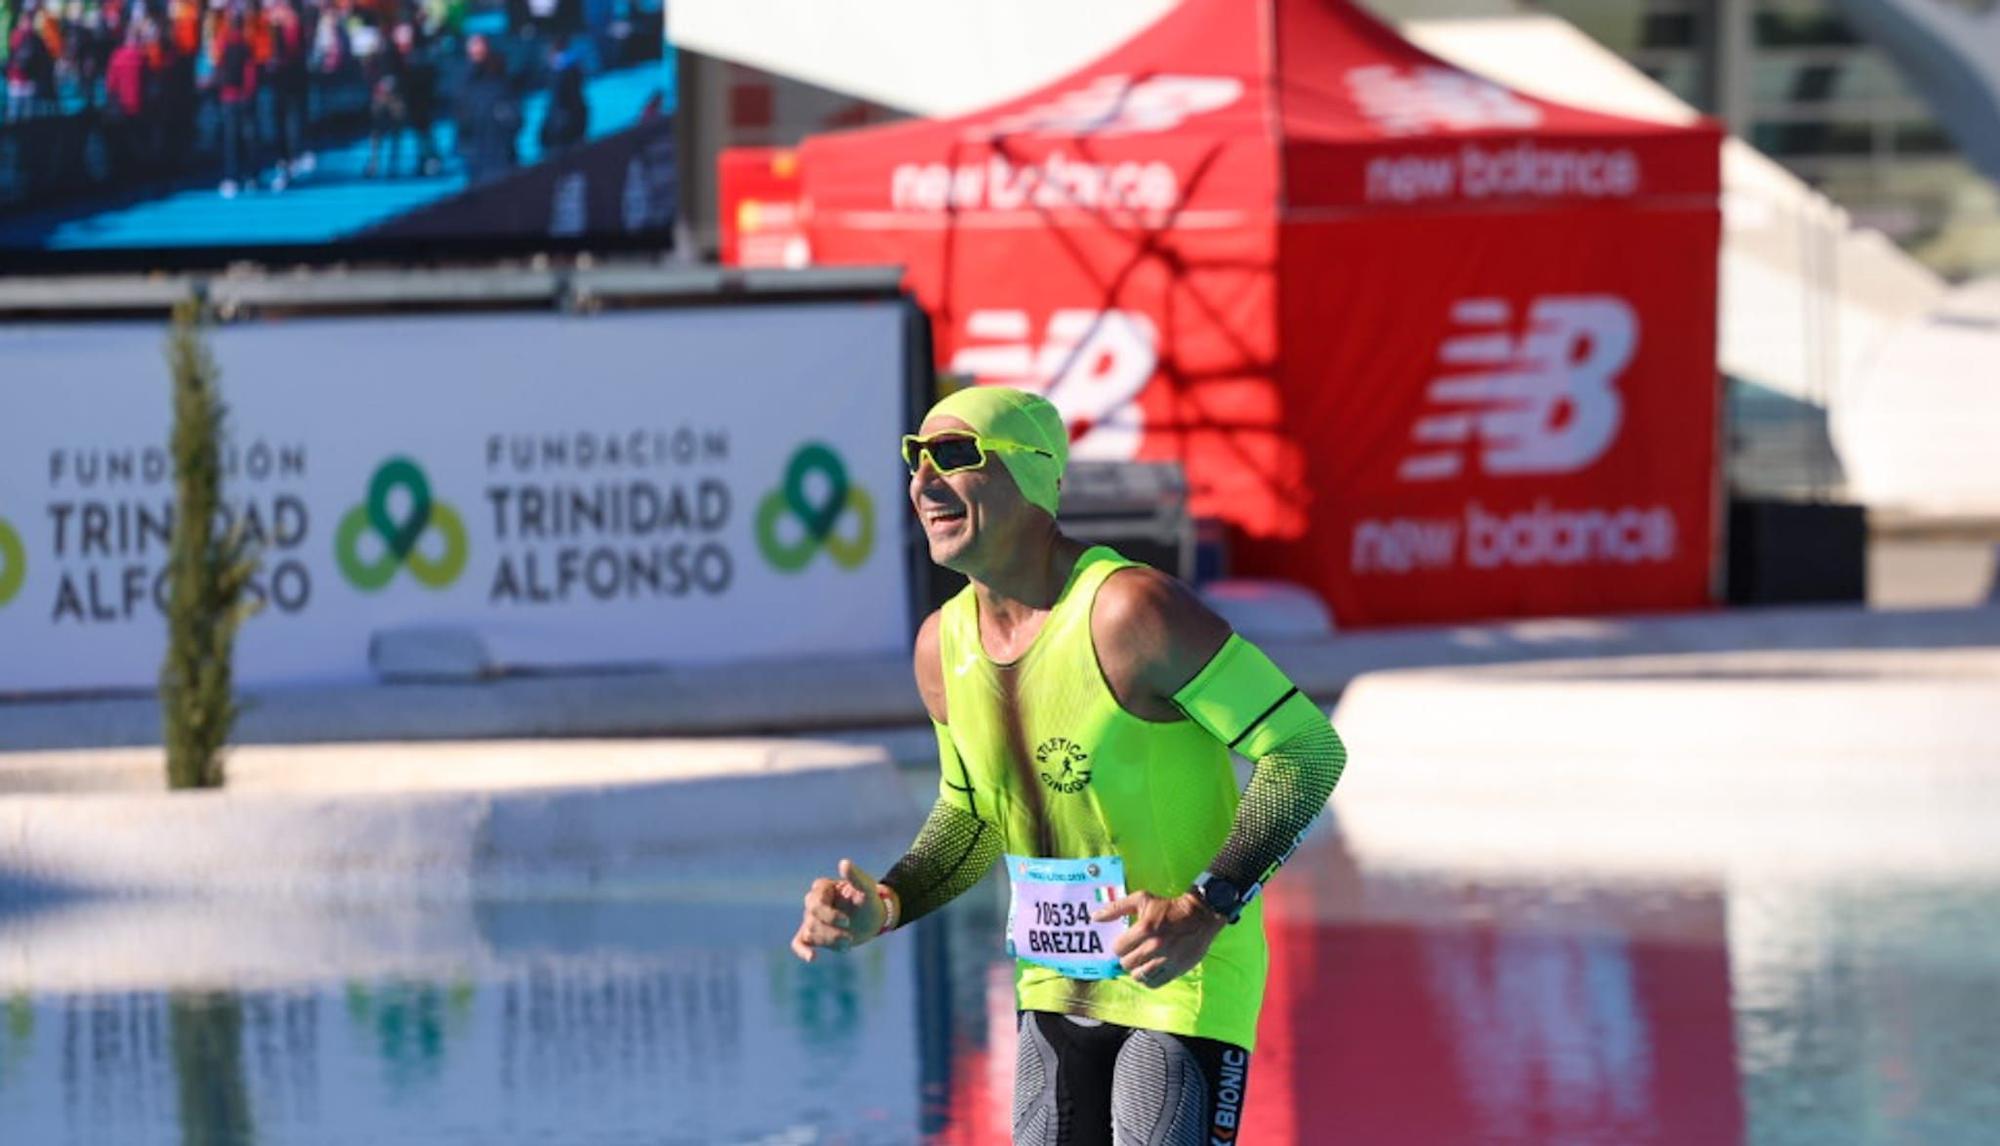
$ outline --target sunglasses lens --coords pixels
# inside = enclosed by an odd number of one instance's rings
[[[978,467],[983,464],[984,455],[976,438],[964,435],[940,435],[929,439],[906,437],[902,444],[902,456],[908,470],[913,474],[919,470],[924,454],[928,452],[934,469],[941,474],[945,474]]]
[[[949,473],[979,466],[984,457],[975,439],[968,437],[940,437],[931,440],[928,447],[933,462],[940,473]]]

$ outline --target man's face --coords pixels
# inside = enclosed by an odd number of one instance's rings
[[[910,480],[910,498],[926,536],[932,561],[940,566],[969,575],[977,575],[997,554],[1008,552],[1013,540],[1025,529],[1035,509],[1024,498],[1000,457],[989,454],[986,464],[977,469],[939,475],[927,454]],[[935,417],[922,424],[920,437],[951,430],[973,431],[964,421],[950,417]]]

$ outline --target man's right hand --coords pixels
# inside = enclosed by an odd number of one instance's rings
[[[876,937],[884,924],[885,909],[874,879],[846,858],[839,863],[840,879],[816,879],[804,899],[804,917],[790,947],[801,960],[811,963],[821,948],[842,951]]]

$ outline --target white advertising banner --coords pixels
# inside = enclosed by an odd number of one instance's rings
[[[700,663],[894,650],[908,640],[907,568],[900,536],[906,479],[896,455],[905,402],[903,313],[894,302],[844,302],[573,316],[522,315],[290,320],[212,330],[229,418],[224,501],[263,545],[256,591],[263,605],[238,638],[238,681],[253,686],[369,680],[371,637],[431,625],[475,633],[500,665],[524,667]],[[171,398],[160,323],[0,327],[0,693],[152,686],[160,664],[173,479],[167,444]]]

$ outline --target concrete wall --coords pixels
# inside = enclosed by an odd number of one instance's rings
[[[148,793],[132,777],[121,792],[14,794],[0,800],[0,899],[67,892],[209,896],[450,898],[673,890],[694,881],[716,888],[798,867],[768,862],[775,840],[793,848],[861,836],[908,834],[921,819],[887,755],[876,748],[813,742],[687,741],[365,746],[245,749],[233,760],[238,782],[222,792]],[[100,774],[120,767],[157,776],[158,753],[129,753],[93,764]],[[63,771],[62,753],[3,758],[23,776]]]

